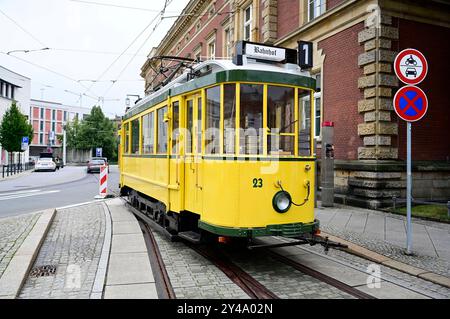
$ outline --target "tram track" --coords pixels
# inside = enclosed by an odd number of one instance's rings
[[[273,258],[278,261],[295,269],[307,275],[317,279],[322,282],[326,283],[359,299],[376,299],[376,298],[359,290],[336,279],[320,272],[305,265],[291,259],[278,253],[274,252],[270,250],[267,250],[268,254]]]
[[[147,249],[152,270],[156,285],[158,296],[162,299],[176,299],[176,296],[170,281],[170,278],[166,270],[166,268],[157,243],[152,232],[152,229],[149,225],[148,221],[143,217],[144,215],[138,210],[130,205],[128,201],[126,201],[126,206],[137,218],[143,234],[144,239]]]
[[[252,299],[279,299],[278,295],[256,279],[249,273],[235,263],[230,255],[230,250],[221,247],[204,244],[193,244],[183,240],[184,244],[190,249],[202,256],[217,267],[221,271],[235,284],[239,287]],[[164,235],[167,235],[158,224],[132,205],[127,201],[126,205],[131,212],[135,214],[138,219],[143,232],[158,289],[158,294],[164,299],[175,299],[176,297],[172,287],[170,283],[170,279],[165,267],[163,259],[159,251],[158,245],[153,235],[152,231],[158,231]],[[264,248],[264,252],[274,260],[328,285],[334,287],[347,294],[359,299],[375,299],[374,297],[303,264],[280,254],[269,249]]]
[[[226,256],[216,248],[203,245],[196,245],[188,244],[189,247],[210,261],[215,265],[229,278],[247,294],[251,299],[280,299],[277,295],[271,291],[249,274],[234,263]]]

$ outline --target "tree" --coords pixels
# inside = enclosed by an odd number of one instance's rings
[[[78,149],[93,149],[98,147],[102,147],[103,156],[113,160],[117,158],[116,143],[116,139],[113,122],[104,116],[100,106],[94,106],[87,118],[81,121],[75,120],[73,122],[66,125],[66,134],[68,147]]]
[[[2,121],[0,125],[0,144],[6,151],[10,153],[11,162],[12,164],[13,152],[22,152],[21,145],[22,137],[29,137],[29,144],[31,143],[33,136],[33,130],[32,125],[28,123],[26,116],[22,114],[17,106],[15,101],[13,101],[11,106],[6,112],[3,117]]]

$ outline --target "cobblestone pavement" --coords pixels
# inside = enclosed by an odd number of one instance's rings
[[[404,263],[420,268],[446,276],[450,278],[450,263],[445,260],[435,257],[425,255],[417,254],[410,256],[405,254],[405,248],[397,246],[382,240],[373,238],[364,234],[355,233],[347,230],[340,230],[328,226],[320,227],[323,231],[356,244],[383,255]]]
[[[56,265],[56,271],[54,275],[39,277],[28,277],[19,297],[36,299],[40,298],[83,299],[89,298],[93,285],[103,245],[105,232],[105,217],[101,203],[96,203],[61,210],[57,212],[50,229],[40,251],[33,267],[48,265]]]
[[[268,256],[266,251],[260,250],[255,250],[249,251],[243,247],[241,250],[236,249],[231,253],[227,253],[235,263],[263,285],[282,299],[354,299],[354,297],[340,290],[317,279],[303,273]]]
[[[442,286],[388,267],[380,264],[381,278],[385,280],[433,298],[444,299],[450,299],[450,289]],[[373,262],[369,260],[350,254],[344,251],[337,250],[331,248],[326,255],[322,246],[317,245],[315,246],[308,246],[296,247],[300,250],[305,250],[310,252],[314,252],[322,256],[326,256],[332,260],[348,265],[362,271],[367,271],[369,265],[373,264]],[[291,239],[284,238],[281,240],[287,242]]]
[[[177,298],[199,299],[204,298],[223,298],[248,299],[248,295],[230,280],[221,270],[204,258],[180,242],[169,242],[157,232],[153,232],[157,242],[175,293]],[[333,287],[270,258],[262,253],[246,251],[242,253],[234,252],[230,254],[234,262],[282,299],[319,298],[353,298],[353,297]]]
[[[12,258],[23,242],[32,229],[36,222],[40,218],[41,213],[34,214],[29,214],[16,217],[4,218],[0,219],[0,278],[7,267]]]
[[[196,299],[203,299],[207,298],[212,299],[249,299],[248,295],[240,288],[231,281],[226,275],[210,262],[180,242],[171,242],[157,232],[153,232],[155,239],[156,240],[174,291],[177,298]]]

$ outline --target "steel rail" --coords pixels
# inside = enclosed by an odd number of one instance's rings
[[[253,299],[279,299],[279,297],[234,263],[216,248],[216,249],[202,245],[186,244],[192,249],[210,261],[215,265],[237,285]]]
[[[176,296],[170,281],[170,279],[166,270],[164,262],[159,250],[158,245],[155,239],[151,229],[149,225],[135,212],[138,210],[130,205],[127,205],[133,214],[138,218],[139,224],[143,233],[144,239],[147,249],[158,293],[161,299],[176,299]]]
[[[359,290],[336,279],[311,268],[280,254],[272,251],[268,249],[268,253],[276,260],[294,268],[295,269],[303,273],[319,280],[326,283],[359,299],[377,299],[373,296]]]

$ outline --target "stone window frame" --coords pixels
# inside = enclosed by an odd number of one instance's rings
[[[216,37],[214,37],[210,39],[209,40],[207,43],[207,59],[211,60],[215,60],[216,58],[216,48],[217,50],[216,41]],[[214,54],[212,56],[210,49],[212,46],[214,50]]]
[[[217,55],[217,46],[216,39],[217,29],[214,28],[205,38],[206,48],[206,55],[207,59],[216,59]],[[213,43],[214,47],[214,54],[213,58],[211,58],[210,51],[210,47]]]
[[[242,6],[242,39],[248,41],[252,41],[253,39],[252,35],[254,12],[253,13],[254,8],[252,0]],[[249,32],[249,37],[247,40],[245,37],[245,29],[248,25],[250,27]],[[246,19],[245,14],[248,9],[250,9],[250,18],[247,22]]]
[[[233,29],[231,23],[229,23],[222,28],[223,32],[222,37],[223,41],[222,48],[222,56],[225,58],[231,58],[233,54]],[[229,39],[229,43],[228,44],[227,33],[228,32]]]
[[[193,49],[193,53],[194,59],[197,59],[199,57],[201,61],[201,59],[202,55],[201,57],[202,52],[203,42],[201,42]]]
[[[314,133],[313,138],[317,140],[317,141],[321,141],[322,137],[321,122],[322,124],[323,114],[323,107],[322,88],[322,84],[321,82],[320,88],[321,86],[321,90],[318,92],[314,92],[313,99],[314,97],[314,108],[313,112],[311,112],[310,117],[313,113],[314,118],[314,122],[311,118],[311,126],[313,126]],[[310,75],[315,77],[320,76],[320,81],[322,82],[323,76],[321,70],[318,70],[318,72]],[[319,112],[319,123],[318,127],[316,124],[317,120],[317,108],[318,106],[317,99],[320,99]],[[310,101],[310,96],[308,95],[302,99],[302,103],[307,102],[305,101]],[[319,130],[319,134],[316,134],[317,130],[318,128]]]
[[[327,3],[326,0],[309,0],[305,1],[306,5],[306,14],[307,22],[310,22],[314,20],[325,13],[326,11],[326,7]],[[320,13],[316,15],[316,11],[314,9],[314,15],[312,18],[310,15],[310,8],[311,4],[317,3],[315,2],[320,2],[321,4],[319,5],[320,9]],[[315,4],[314,7],[316,7]]]

